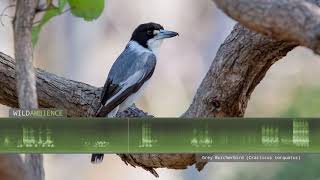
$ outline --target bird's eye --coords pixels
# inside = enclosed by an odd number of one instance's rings
[[[147,33],[147,35],[152,35],[153,33],[153,31],[152,30],[148,30]]]
[[[160,32],[160,30],[156,30],[152,33],[155,35],[159,34]]]

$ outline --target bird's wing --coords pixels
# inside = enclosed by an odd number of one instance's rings
[[[104,117],[115,108],[119,105],[131,95],[137,92],[146,81],[150,79],[154,71],[156,63],[156,58],[154,54],[150,53],[137,54],[128,52],[126,55],[121,55],[116,61],[111,69],[107,80],[103,89],[101,101],[101,106],[97,113],[97,116]],[[130,56],[130,60],[125,58],[129,58]]]
[[[114,84],[111,79],[108,78],[106,81],[104,86],[102,90],[101,97],[101,104],[104,105],[110,97],[114,96],[115,94],[119,92],[121,88],[118,84]]]

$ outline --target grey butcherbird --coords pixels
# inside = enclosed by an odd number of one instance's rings
[[[179,34],[175,32],[165,30],[160,24],[152,23],[146,23],[138,26],[134,31],[130,40],[125,49],[115,61],[109,73],[102,92],[101,99],[101,105],[96,114],[97,117],[115,117],[117,113],[125,110],[132,105],[139,96],[143,90],[154,71],[156,65],[158,49],[162,43],[163,39],[174,37]],[[92,154],[91,163],[97,163],[102,162],[104,154]]]

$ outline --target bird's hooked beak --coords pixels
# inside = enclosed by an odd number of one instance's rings
[[[156,36],[154,37],[158,40],[162,39],[171,38],[176,36],[180,36],[179,35],[177,32],[165,30],[160,30]]]

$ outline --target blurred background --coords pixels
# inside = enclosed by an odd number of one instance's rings
[[[40,35],[40,39],[35,50],[35,66],[67,78],[87,83],[96,86],[103,86],[108,72],[112,64],[125,47],[135,27],[141,23],[152,22],[160,23],[167,29],[176,31],[180,33],[179,37],[167,40],[163,43],[155,72],[153,77],[143,96],[137,101],[137,106],[158,117],[176,117],[182,114],[188,107],[198,86],[208,69],[220,45],[232,29],[235,22],[218,10],[210,0],[137,0],[133,1],[125,0],[107,0],[103,14],[97,20],[90,22],[74,17],[68,12],[55,18],[46,25]],[[246,112],[246,117],[286,117],[290,116],[309,117],[319,117],[320,95],[320,86],[318,82],[320,75],[320,58],[307,49],[299,47],[295,49],[284,58],[273,66],[253,93]],[[191,180],[195,179],[206,180],[241,180],[245,179],[278,180],[295,179],[320,180],[320,173],[317,169],[320,164],[320,156],[311,156],[306,161],[297,163],[209,163],[200,174],[192,167],[187,170],[173,170],[159,169],[160,180],[178,180],[182,179]],[[90,160],[90,155],[45,155],[46,180],[85,180],[92,179],[96,180],[147,179],[155,179],[151,174],[139,168],[128,167],[115,155],[107,155],[104,162],[100,165],[91,165]],[[11,23],[12,17],[2,16],[0,28],[0,51],[13,57],[13,39]],[[0,11],[13,3],[8,0],[0,0]],[[0,105],[0,117],[7,117],[8,107]],[[10,8],[4,13],[13,16],[15,10]]]

